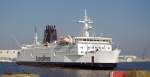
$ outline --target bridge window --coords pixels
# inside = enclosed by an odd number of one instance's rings
[[[98,40],[93,40],[96,41]]]
[[[112,43],[110,42],[112,41],[108,40],[109,43]]]
[[[89,39],[86,40],[89,41]]]
[[[86,39],[83,39],[83,41],[86,41]]]
[[[90,39],[90,41],[93,41],[93,39]]]

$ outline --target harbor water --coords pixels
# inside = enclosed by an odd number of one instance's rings
[[[36,66],[32,66],[18,65],[15,63],[0,63],[0,75],[8,73],[14,73],[12,74],[23,73],[30,73],[37,74],[41,77],[109,77],[109,73],[112,71],[121,70],[125,71],[123,70],[146,70],[150,71],[150,62],[133,62],[131,63],[119,63],[117,67],[113,70],[98,70],[88,69],[72,68],[68,68],[52,67]]]

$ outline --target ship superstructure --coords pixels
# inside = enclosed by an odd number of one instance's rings
[[[87,15],[86,9],[85,11],[84,20],[82,21],[78,21],[84,24],[82,35],[83,36],[76,37],[68,35],[58,38],[57,37],[57,33],[55,25],[49,26],[51,25],[46,26],[46,28],[44,32],[44,36],[43,43],[41,44],[26,45],[23,48],[22,46],[22,50],[18,57],[17,63],[22,64],[30,64],[34,65],[42,64],[46,65],[63,66],[75,66],[90,67],[109,68],[114,68],[118,62],[118,58],[121,50],[117,48],[113,49],[112,46],[112,38],[104,37],[102,37],[90,36],[90,31],[92,28],[91,24],[93,23]],[[37,33],[35,39],[37,43]]]

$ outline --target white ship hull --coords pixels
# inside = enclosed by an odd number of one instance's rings
[[[30,65],[34,65],[51,66],[60,66],[67,67],[65,66],[70,67],[81,67],[79,66],[89,68],[93,67],[102,68],[112,68],[116,67],[116,66],[118,62],[118,57],[120,53],[120,50],[117,49],[112,51],[100,51],[89,53],[87,53],[87,54],[83,56],[84,55],[76,55],[68,54],[69,52],[68,50],[66,54],[64,51],[59,52],[61,51],[55,51],[54,49],[50,48],[42,48],[44,49],[38,48],[34,48],[32,49],[28,49],[24,51],[21,52],[18,57],[17,62],[19,64]]]

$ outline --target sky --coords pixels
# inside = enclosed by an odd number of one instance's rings
[[[17,48],[24,43],[31,43],[33,42],[34,32],[34,26],[36,25],[38,29],[38,32],[39,40],[43,40],[43,32],[45,28],[45,25],[50,24],[55,24],[59,35],[69,34],[72,35],[76,36],[80,35],[81,31],[82,31],[83,25],[82,23],[78,23],[79,20],[83,19],[84,13],[84,9],[88,10],[87,11],[88,16],[92,19],[94,23],[92,24],[93,28],[92,32],[98,36],[102,35],[108,37],[112,37],[113,39],[114,46],[116,46],[122,49],[121,55],[122,54],[138,55],[142,55],[144,54],[149,56],[150,54],[150,4],[150,0],[0,0],[0,49],[15,49]]]

